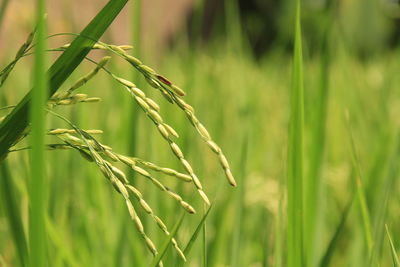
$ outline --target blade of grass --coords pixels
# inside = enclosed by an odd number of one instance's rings
[[[231,267],[237,267],[242,265],[241,258],[243,224],[244,224],[243,219],[246,216],[243,216],[245,210],[244,206],[245,198],[245,182],[247,161],[248,155],[248,135],[246,134],[244,138],[240,155],[240,159],[237,166],[240,166],[240,174],[237,178],[238,185],[238,189],[236,193],[235,200],[236,203],[235,208],[236,212],[235,217],[235,224],[233,235],[231,257]]]
[[[95,41],[99,39],[125,5],[128,0],[110,0],[104,7],[92,20],[81,33],[61,55],[50,68],[48,72],[49,82],[49,96],[53,95],[63,83],[68,78],[89,52]],[[31,92],[29,92],[6,118],[0,126],[0,161],[6,156],[8,150],[21,136],[28,123],[29,103],[31,99]]]
[[[331,239],[327,248],[320,262],[319,266],[322,267],[327,267],[331,264],[331,260],[335,251],[338,247],[340,239],[343,233],[345,224],[351,207],[353,202],[354,196],[354,192],[353,195],[346,205],[346,206],[342,213],[340,221],[337,227],[336,228],[335,232]]]
[[[225,263],[226,258],[230,256],[226,249],[226,242],[230,237],[231,229],[232,229],[230,224],[231,216],[230,210],[226,208],[226,205],[222,204],[214,207],[215,211],[215,216],[210,218],[210,223],[216,227],[214,228],[218,230],[209,245],[208,264],[211,266],[217,266]],[[222,200],[221,203],[232,203],[233,198],[230,194],[227,198]]]
[[[304,266],[303,235],[303,145],[304,107],[302,61],[302,54],[300,14],[300,1],[298,0],[296,8],[295,39],[294,47],[292,83],[290,110],[288,150],[287,182],[288,198],[287,210],[288,217],[287,228],[288,264],[289,267],[297,267]]]
[[[187,258],[200,232],[201,231],[210,211],[212,206],[209,206],[209,207],[203,216],[188,242],[183,252]],[[179,260],[175,266],[178,267],[180,267],[184,265],[184,262],[180,257]]]
[[[362,220],[363,224],[363,228],[369,256],[369,259],[371,259],[373,251],[373,238],[370,217],[366,199],[362,179],[361,168],[359,164],[358,154],[357,153],[354,138],[349,119],[349,114],[347,111],[346,116],[346,123],[349,134],[350,139],[352,162],[352,164],[356,174],[353,178],[354,184],[356,188],[357,198],[360,210]]]
[[[74,267],[78,267],[79,265],[73,253],[70,249],[70,247],[66,246],[67,241],[66,243],[65,236],[61,233],[59,232],[61,227],[56,227],[56,226],[51,220],[48,215],[45,220],[47,232],[48,232],[49,239],[52,244],[56,249],[57,247],[57,253],[60,254],[61,258],[66,262],[68,266]]]
[[[316,247],[318,246],[316,238],[320,224],[321,216],[319,216],[321,207],[321,192],[322,188],[321,179],[321,172],[323,161],[325,142],[325,131],[328,107],[329,85],[329,68],[330,62],[329,39],[328,39],[331,21],[332,19],[329,18],[322,41],[321,49],[320,72],[318,91],[314,102],[316,107],[313,111],[314,118],[311,124],[310,139],[311,141],[309,151],[309,166],[305,190],[305,205],[304,209],[305,213],[305,234],[307,257],[307,266],[315,266]]]
[[[369,190],[370,194],[366,194],[367,198],[369,201],[371,207],[372,205],[371,214],[372,225],[374,232],[374,252],[370,261],[370,266],[376,266],[380,261],[382,256],[385,234],[385,223],[391,201],[391,197],[395,195],[397,175],[398,175],[398,163],[400,159],[400,145],[398,136],[394,142],[390,134],[385,135],[386,140],[384,144],[387,146],[381,149],[386,151],[387,155],[383,156],[383,161],[380,160],[381,165],[386,171],[386,175],[378,174],[374,176],[370,175],[371,179],[382,179],[381,185],[375,185],[374,190],[370,187]],[[389,163],[385,163],[386,160]]]
[[[203,267],[206,267],[207,265],[207,233],[206,222],[203,223],[202,232],[202,253]],[[204,215],[206,212],[207,206],[205,205],[203,205],[203,209]]]
[[[286,256],[284,252],[284,241],[286,237],[285,234],[284,222],[285,220],[284,216],[285,194],[285,184],[284,177],[280,177],[278,181],[279,183],[278,208],[277,216],[275,218],[275,226],[276,238],[274,246],[274,267],[280,267],[284,266],[283,263]]]
[[[45,219],[47,207],[46,202],[46,189],[45,152],[45,112],[44,107],[47,98],[48,84],[46,73],[46,25],[46,21],[45,14],[46,4],[45,0],[37,0],[37,19],[36,48],[33,77],[34,85],[32,91],[32,97],[30,118],[32,131],[31,140],[31,175],[29,181],[29,247],[30,251],[29,256],[29,267],[42,267],[47,266],[46,250],[47,248],[47,237],[45,223]]]
[[[391,237],[387,224],[385,224],[385,227],[388,238],[390,245],[391,251],[393,262],[393,266],[398,267],[400,267],[400,262],[396,252],[396,250]]]
[[[138,138],[141,127],[130,127],[130,125],[138,125],[139,121],[140,107],[131,101],[129,100],[126,114],[128,114],[127,119],[127,135],[128,153],[131,155],[137,155]],[[132,1],[131,7],[132,17],[132,32],[131,30],[132,38],[132,42],[135,46],[135,56],[141,59],[141,33],[140,29],[141,25],[141,0]],[[132,78],[135,82],[139,88],[143,88],[142,77],[139,72],[133,69]],[[134,172],[131,172],[131,182],[135,183]]]
[[[150,265],[152,267],[157,267],[162,259],[171,243],[172,238],[174,238],[180,227],[186,214],[185,212],[182,212],[182,214],[179,218],[172,230],[169,237],[165,242],[161,248],[160,247],[159,254],[154,259]]]
[[[2,197],[2,204],[5,211],[9,226],[9,230],[14,241],[14,242],[19,260],[21,266],[26,266],[27,264],[28,251],[27,246],[21,213],[15,193],[14,189],[15,187],[13,183],[11,175],[8,168],[7,161],[3,161],[0,165],[0,171],[2,179],[0,179],[0,193]]]

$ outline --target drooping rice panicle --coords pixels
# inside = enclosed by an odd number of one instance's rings
[[[138,88],[131,82],[127,80],[110,73],[113,78],[120,83],[128,90],[147,116],[151,119],[158,129],[161,135],[168,143],[172,151],[179,160],[186,171],[190,175],[197,190],[200,195],[207,205],[210,205],[210,202],[207,196],[203,190],[202,186],[200,181],[194,172],[190,164],[185,158],[183,153],[177,144],[171,139],[169,131],[168,132],[167,127],[172,128],[169,126],[166,127],[164,122],[161,116],[158,111],[152,108],[146,101],[146,97],[145,93]]]
[[[91,140],[87,140],[87,142],[93,144],[93,148],[96,152],[100,152],[106,155],[110,158],[115,161],[119,161],[131,167],[134,171],[147,178],[161,190],[165,192],[180,204],[187,212],[191,213],[195,213],[195,209],[191,205],[186,202],[176,193],[164,185],[157,179],[153,177],[150,173],[136,165],[137,162],[153,170],[164,173],[168,175],[176,177],[189,183],[193,179],[188,175],[182,174],[172,169],[160,167],[152,163],[136,158],[132,158],[125,156],[112,152],[111,148],[100,143],[96,141],[96,143],[91,142]],[[49,134],[55,135],[65,142],[70,146],[78,150],[87,159],[84,149],[90,149],[83,140],[71,134],[77,134],[77,129],[54,129],[49,132]],[[99,130],[89,130],[85,133],[90,133],[89,131],[96,133],[102,132]],[[51,147],[53,150],[59,147]]]
[[[150,162],[148,162],[138,158],[132,158],[118,154],[113,152],[111,148],[98,142],[94,143],[90,140],[86,141],[91,143],[96,151],[104,154],[114,161],[119,161],[127,165],[141,175],[149,179],[160,189],[168,194],[178,202],[184,209],[190,213],[195,213],[195,209],[186,202],[176,193],[164,185],[145,170],[137,166],[136,163],[139,163],[153,170],[172,176],[176,177],[186,182],[190,182],[192,179],[189,175],[183,174],[169,168],[160,167]],[[71,134],[79,134],[76,129],[59,129],[49,130],[48,135],[55,135],[68,144],[66,145],[57,145],[48,148],[53,149],[65,149],[68,145],[78,150],[87,159],[85,152],[85,149],[90,149],[83,140]],[[89,134],[93,133],[97,134],[103,132],[100,130],[86,130],[85,132]]]
[[[87,146],[90,157],[91,157],[105,177],[109,180],[118,193],[123,197],[127,206],[129,214],[134,222],[137,229],[148,248],[153,255],[154,258],[158,253],[157,249],[152,241],[146,234],[142,223],[140,219],[134,210],[132,203],[130,202],[128,190],[125,184],[117,177],[121,178],[121,172],[119,171],[108,162],[102,158],[100,154],[95,149],[105,150],[91,135],[84,131],[80,129],[68,120],[62,116],[50,110],[47,110],[52,114],[63,120],[69,124],[79,135],[81,139],[78,138],[69,134],[57,135],[66,138],[70,138],[71,141],[79,143],[76,139],[82,140],[85,144]]]
[[[101,157],[89,144],[88,140],[85,142],[89,149],[92,156],[96,158],[96,162],[99,166],[104,175],[111,181],[116,190],[122,194],[126,200],[126,203],[131,217],[134,221],[137,228],[139,232],[145,240],[146,244],[155,257],[158,253],[157,250],[152,241],[146,235],[142,224],[133,207],[128,198],[126,198],[126,190],[128,189],[133,192],[135,197],[138,199],[139,203],[143,208],[153,219],[168,237],[170,234],[167,228],[160,218],[156,216],[150,207],[144,199],[138,190],[132,186],[128,184],[128,181],[124,173],[120,170],[106,161],[100,164],[101,160]],[[186,262],[186,259],[182,251],[179,247],[174,237],[171,242],[178,253]],[[156,180],[152,178],[153,183],[157,182],[159,187],[162,186],[167,193],[168,189]],[[190,210],[191,206],[186,203],[178,196],[183,203],[186,204],[186,208]],[[86,138],[82,134],[82,139]],[[141,170],[142,175],[145,173]],[[174,193],[173,192],[169,190],[170,193]],[[176,193],[175,196],[176,199]]]
[[[142,208],[149,214],[163,232],[168,236],[170,235],[168,229],[163,221],[155,214],[151,208],[143,198],[142,194],[134,187],[128,184],[128,181],[124,173],[120,170],[106,161],[97,153],[95,148],[91,146],[92,140],[96,145],[97,149],[102,145],[97,144],[96,140],[86,132],[74,127],[74,133],[78,133],[90,151],[90,157],[93,158],[106,178],[108,178],[117,191],[124,197],[130,215],[135,224],[137,229],[145,241],[147,246],[154,256],[158,254],[157,250],[152,241],[145,234],[143,225],[139,217],[135,211],[132,204],[129,199],[129,194],[127,197],[127,189],[129,189],[137,199]],[[157,183],[159,187],[163,188],[167,192],[176,198],[180,199],[180,202],[186,203],[186,208],[192,212],[191,207],[176,194],[169,190],[155,179],[151,177],[152,181]],[[182,259],[186,262],[186,258],[179,246],[175,238],[172,238],[171,241],[175,249]],[[70,131],[66,131],[61,129],[55,133],[59,133],[67,138],[71,138]],[[121,157],[125,163],[134,163],[126,158]],[[141,170],[142,175],[146,174],[144,170]],[[72,141],[76,141],[73,137]],[[86,136],[90,137],[88,140]]]
[[[143,225],[139,217],[136,213],[134,209],[132,204],[129,199],[129,194],[125,185],[117,178],[115,173],[115,169],[111,168],[109,163],[103,160],[101,156],[95,150],[86,139],[83,132],[78,131],[81,133],[82,138],[85,142],[89,149],[91,155],[98,166],[106,178],[108,178],[116,190],[124,197],[131,219],[134,221],[136,228],[140,234],[150,252],[153,254],[153,257],[157,256],[158,252],[157,249],[152,241],[147,235],[144,230]]]
[[[166,186],[162,184],[159,180],[152,176],[149,172],[135,164],[140,161],[144,166],[151,166],[152,169],[159,168],[163,170],[159,172],[171,173],[169,175],[175,175],[181,179],[190,179],[191,182],[191,177],[168,168],[161,168],[152,163],[121,155],[114,152],[108,147],[96,141],[97,142],[91,147],[97,152],[103,153],[113,160],[122,162],[128,166],[134,171],[144,177],[148,179],[158,188],[162,191],[166,193],[176,201],[189,213],[195,213],[195,209],[189,204],[185,201],[176,193]],[[85,149],[90,149],[81,139],[68,133],[63,133],[56,136],[68,144],[69,144],[80,151],[80,152]],[[86,142],[93,143],[90,139]]]
[[[144,64],[138,59],[129,55],[124,51],[114,49],[105,43],[100,44],[121,56],[142,73],[150,84],[161,91],[165,97],[165,92],[168,96],[168,100],[178,105],[184,112],[201,137],[211,150],[218,156],[220,164],[230,185],[236,187],[237,185],[228,162],[220,147],[213,141],[207,130],[195,115],[195,112],[193,107],[185,102],[181,97],[185,95],[184,91],[175,85],[165,77],[157,73],[156,71]],[[131,82],[121,78],[109,72],[111,76],[126,87],[129,92],[133,95],[135,99],[141,107],[149,116],[157,126],[160,132],[166,140],[170,140],[169,137],[165,138],[165,132],[172,133],[168,130],[172,127],[165,125],[158,113],[158,109],[152,109],[146,101],[144,92],[139,89]],[[192,178],[200,194],[206,202],[209,202],[203,191],[200,183],[195,175]],[[192,168],[186,168],[187,165],[184,159],[182,163],[188,172]],[[173,149],[171,143],[169,142],[172,150]],[[134,91],[130,90],[134,87]],[[140,92],[139,95],[135,93]]]

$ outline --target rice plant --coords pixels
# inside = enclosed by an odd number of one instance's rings
[[[104,7],[90,1],[21,1],[2,1],[0,10],[0,82],[0,266],[216,266],[278,266],[399,266],[398,165],[400,159],[398,70],[397,5],[394,1],[306,1],[296,0],[158,1],[118,0],[104,1]]]
[[[14,60],[1,71],[2,83],[6,81],[14,66],[23,58],[32,54],[36,55],[35,75],[36,79],[34,88],[32,92],[31,119],[24,130],[20,125],[21,136],[15,135],[9,138],[8,143],[3,143],[1,147],[9,146],[6,151],[2,154],[2,158],[6,158],[8,153],[26,150],[32,150],[32,171],[30,201],[31,205],[30,222],[30,266],[42,266],[46,265],[45,253],[46,249],[45,215],[45,165],[44,147],[52,151],[69,149],[77,151],[87,161],[95,163],[100,171],[121,196],[127,207],[128,212],[149,251],[158,258],[159,252],[151,239],[145,231],[142,221],[131,202],[136,201],[144,212],[148,214],[169,239],[179,256],[186,262],[185,255],[161,218],[155,214],[153,210],[144,198],[139,189],[131,185],[123,171],[114,165],[118,162],[126,165],[138,174],[146,178],[156,187],[174,200],[187,212],[192,214],[196,212],[194,208],[179,195],[152,175],[149,171],[155,171],[193,184],[206,205],[212,205],[203,188],[201,182],[175,140],[179,138],[178,133],[168,124],[162,118],[159,105],[132,82],[122,78],[104,66],[111,60],[110,56],[103,57],[99,62],[92,60],[87,55],[82,58],[95,64],[95,68],[75,82],[65,91],[51,92],[50,98],[46,101],[47,81],[45,53],[46,53],[45,32],[44,1],[39,1],[38,8],[38,21],[35,42],[32,44],[34,33],[30,34],[27,41],[22,45]],[[92,103],[102,101],[97,97],[90,97],[86,94],[75,92],[94,78],[99,71],[104,71],[118,83],[122,85],[145,114],[154,124],[161,136],[169,145],[173,154],[181,163],[187,174],[181,173],[173,169],[162,167],[142,159],[115,153],[111,147],[100,143],[92,134],[102,134],[103,130],[83,130],[55,111],[63,106],[71,106],[81,103]],[[229,164],[221,149],[212,139],[208,131],[195,115],[194,108],[183,99],[185,92],[166,78],[148,66],[144,64],[137,58],[127,53],[131,46],[121,45],[112,45],[97,41],[92,36],[100,37],[101,33],[96,33],[93,27],[101,13],[114,8],[115,16],[126,1],[120,1],[119,7],[111,1],[97,16],[82,33],[77,36],[74,42],[55,49],[47,49],[48,52],[63,51],[62,55],[52,67],[57,66],[63,57],[75,49],[79,54],[81,49],[86,54],[92,49],[99,49],[122,58],[139,72],[151,86],[158,90],[170,103],[175,104],[185,113],[189,121],[204,141],[217,156],[229,182],[232,186],[236,186]],[[12,125],[13,118],[24,116],[14,112],[27,106],[29,95],[17,105],[10,105],[1,109],[12,111],[2,118],[3,132],[11,132],[6,124]],[[67,124],[69,128],[52,128],[45,133],[45,113],[54,116]],[[61,75],[68,78],[68,62],[63,62],[58,73],[50,76],[50,86],[54,86],[51,81]],[[57,138],[56,142],[45,144],[45,134]],[[31,145],[20,145],[31,135]],[[77,67],[79,63],[77,59],[70,68]],[[160,257],[157,261],[159,266],[164,266]],[[114,17],[108,14],[109,20],[108,25]],[[61,79],[56,85],[61,86],[63,81]],[[107,28],[107,23],[103,23],[103,30]],[[3,142],[7,138],[3,135]]]

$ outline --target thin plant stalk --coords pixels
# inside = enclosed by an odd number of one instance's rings
[[[132,44],[134,44],[135,50],[135,56],[141,58],[141,39],[140,37],[141,33],[140,29],[141,25],[141,0],[136,0],[131,3],[132,20],[131,22],[132,26],[131,35]],[[135,155],[137,151],[137,145],[138,132],[141,127],[129,127],[128,144],[129,149],[128,154]],[[130,101],[128,108],[129,120],[127,125],[137,125],[139,122],[140,107],[134,103]],[[132,71],[132,80],[136,82],[140,88],[142,84],[140,78],[140,74],[134,69]]]
[[[302,72],[302,53],[300,15],[300,1],[298,0],[296,10],[295,37],[293,63],[292,85],[290,109],[289,136],[288,145],[287,186],[288,202],[287,207],[288,227],[287,239],[288,245],[288,262],[287,266],[292,267],[299,267],[304,266],[303,235],[303,145],[304,119],[303,73]]]
[[[321,217],[320,213],[322,207],[321,200],[323,186],[321,177],[324,154],[325,140],[325,132],[328,109],[329,93],[329,66],[330,62],[329,39],[329,31],[332,18],[329,18],[328,24],[322,38],[320,68],[320,74],[318,90],[315,100],[316,100],[316,106],[314,114],[314,119],[311,128],[311,133],[310,140],[312,140],[309,151],[309,157],[310,159],[305,191],[305,230],[305,234],[307,253],[307,266],[314,266],[315,264],[317,241],[318,230],[321,224]]]
[[[31,151],[31,176],[29,182],[29,202],[30,206],[29,221],[29,246],[30,250],[29,261],[29,267],[40,267],[47,266],[46,259],[46,231],[45,227],[46,205],[46,190],[45,155],[44,151],[45,145],[45,112],[44,107],[46,100],[48,87],[47,83],[46,68],[46,58],[45,54],[46,46],[46,31],[45,8],[45,0],[37,0],[37,41],[34,68],[34,84],[32,92],[32,101],[30,107],[31,110],[30,115],[32,132],[31,141],[32,150]]]

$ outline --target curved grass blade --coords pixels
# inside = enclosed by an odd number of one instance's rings
[[[396,252],[396,250],[391,237],[387,224],[385,224],[385,227],[388,238],[390,244],[392,256],[393,262],[393,266],[398,267],[400,267],[400,262]]]
[[[20,209],[17,200],[15,193],[11,175],[9,171],[8,165],[6,161],[0,162],[0,172],[2,179],[0,179],[0,189],[1,201],[3,204],[3,210],[5,211],[8,222],[11,235],[14,240],[15,247],[21,266],[27,266],[27,261],[28,253],[27,244],[23,227]]]
[[[206,222],[203,223],[202,232],[202,251],[203,267],[207,267],[207,229]],[[203,214],[207,213],[206,212],[207,205],[204,205]]]
[[[204,214],[196,229],[192,235],[190,239],[183,252],[184,252],[185,256],[188,256],[198,236],[201,231],[210,211],[212,206],[209,206],[207,210]],[[179,259],[179,260],[175,266],[178,267],[180,267],[184,265],[184,263],[182,259]]]
[[[102,35],[129,0],[110,0],[104,7],[92,20],[85,28],[78,37],[76,37],[69,47],[65,51],[53,64],[48,71],[49,83],[49,92],[48,97],[54,94],[63,83],[71,74],[82,61],[89,52],[94,44]],[[17,106],[6,118],[0,126],[0,160],[4,159],[10,147],[17,142],[28,125],[28,121],[29,103],[31,99],[31,92],[29,92],[20,102]]]
[[[243,259],[242,255],[243,241],[242,239],[244,230],[243,226],[245,223],[245,207],[246,183],[245,179],[247,170],[248,160],[248,145],[249,141],[248,134],[247,132],[244,136],[243,141],[241,152],[240,161],[238,165],[240,164],[240,174],[237,180],[238,184],[238,189],[236,193],[235,200],[236,204],[235,207],[236,213],[235,224],[234,228],[233,233],[231,256],[230,262],[232,267],[237,267],[241,266]]]
[[[341,218],[339,223],[334,234],[331,239],[327,248],[320,262],[319,266],[322,267],[327,267],[330,265],[333,254],[336,248],[338,247],[340,238],[342,235],[347,218],[351,207],[353,202],[354,196],[354,192],[353,195],[346,205],[345,209],[343,210]]]
[[[180,227],[186,214],[184,211],[181,216],[179,218],[177,222],[173,228],[170,234],[170,235],[159,251],[159,254],[154,259],[150,265],[152,267],[157,267],[161,261],[171,243],[172,239],[174,238]]]
[[[352,129],[350,123],[349,114],[347,111],[346,116],[346,125],[349,133],[351,149],[352,163],[353,167],[355,171],[355,177],[354,175],[353,180],[356,190],[357,196],[361,217],[363,224],[363,228],[369,256],[369,259],[371,259],[373,254],[374,242],[372,232],[371,222],[369,212],[368,206],[362,179],[361,168],[360,166]]]

